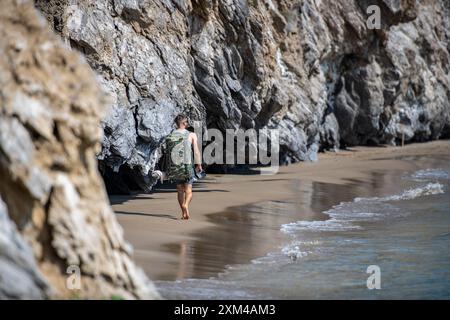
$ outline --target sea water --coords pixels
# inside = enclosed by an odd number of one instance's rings
[[[176,281],[156,281],[157,287],[165,297],[175,299],[183,298],[198,299],[450,299],[450,169],[447,159],[427,161],[422,158],[420,163],[431,164],[412,172],[401,172],[391,173],[389,188],[386,183],[375,183],[365,190],[383,190],[382,195],[370,195],[370,191],[361,196],[361,185],[352,192],[353,198],[332,205],[322,212],[326,219],[293,221],[278,225],[278,248],[245,264],[229,265],[224,272],[206,279],[184,279]],[[261,205],[259,216],[273,214],[292,218],[294,212],[298,209],[294,202],[268,202]],[[324,203],[331,190],[317,193],[319,203]],[[370,285],[376,275],[377,289]]]

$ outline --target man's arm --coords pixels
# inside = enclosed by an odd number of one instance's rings
[[[191,132],[192,144],[194,152],[194,161],[197,171],[202,171],[202,161],[200,151],[198,145],[198,139],[196,134]]]

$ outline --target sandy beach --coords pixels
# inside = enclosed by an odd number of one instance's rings
[[[402,170],[406,171],[420,169],[420,162],[414,159],[423,155],[450,156],[450,141],[446,140],[396,147],[356,147],[334,153],[330,152],[320,154],[317,162],[303,162],[281,167],[277,175],[228,175],[211,174],[204,180],[194,184],[194,196],[191,206],[191,219],[187,221],[181,220],[175,189],[158,185],[152,194],[139,194],[131,196],[110,196],[111,203],[120,223],[124,229],[126,239],[133,245],[135,259],[152,280],[172,280],[190,278],[207,278],[221,271],[226,265],[247,262],[268,252],[276,245],[276,230],[259,232],[258,223],[272,224],[278,227],[280,222],[284,223],[289,222],[290,217],[272,217],[273,221],[246,221],[246,210],[252,210],[252,206],[269,201],[292,201],[296,196],[292,190],[300,190],[310,197],[311,187],[314,182],[316,195],[313,200],[299,201],[299,211],[304,219],[320,219],[322,211],[331,206],[355,196],[368,194],[389,188],[388,183],[382,182],[384,188],[380,188],[374,183],[370,184],[363,190],[356,189],[351,192],[345,192],[345,186],[355,182],[374,181],[374,173],[383,172],[384,176],[389,178],[389,172]],[[194,242],[196,247],[195,253],[191,247]],[[230,226],[227,222],[232,220],[236,222]],[[327,186],[317,191],[317,186]],[[242,230],[235,230],[241,226]]]

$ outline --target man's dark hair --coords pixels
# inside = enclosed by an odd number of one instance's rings
[[[180,114],[175,117],[174,121],[178,128],[179,126],[180,128],[181,123],[186,120],[188,119],[186,115],[182,114]]]

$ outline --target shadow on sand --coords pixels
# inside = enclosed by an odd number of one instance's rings
[[[165,218],[173,220],[179,220],[179,219],[171,215],[165,214],[153,214],[137,212],[131,212],[119,211],[115,211],[116,214],[131,215],[135,215],[152,217]]]

